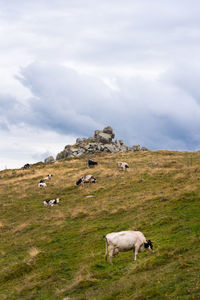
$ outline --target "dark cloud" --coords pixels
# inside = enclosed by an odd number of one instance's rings
[[[162,80],[146,80],[136,77],[125,80],[118,77],[117,84],[119,89],[115,90],[110,88],[103,82],[91,76],[83,75],[79,74],[73,70],[53,64],[48,64],[34,63],[23,69],[21,73],[20,80],[24,85],[30,89],[33,95],[28,104],[30,113],[30,117],[23,120],[30,125],[45,129],[54,130],[63,134],[71,134],[75,136],[87,136],[92,135],[94,130],[110,124],[116,131],[118,138],[124,138],[127,144],[140,143],[153,149],[157,148],[168,148],[195,149],[199,145],[200,115],[200,108],[196,100],[196,94],[191,92],[190,88],[185,88],[182,71],[171,72],[171,70],[163,76]],[[179,77],[182,84],[176,85]],[[18,119],[23,119],[20,111],[20,118],[16,117]],[[194,82],[198,83],[195,77]],[[185,79],[187,82],[187,74]]]

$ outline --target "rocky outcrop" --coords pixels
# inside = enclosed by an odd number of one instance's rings
[[[137,151],[144,150],[142,151],[149,150],[143,146],[140,150],[140,145],[135,145],[131,147],[126,146],[122,140],[118,140],[112,141],[115,136],[113,129],[109,125],[102,130],[95,130],[94,135],[93,137],[85,138],[77,138],[76,141],[75,145],[67,145],[64,150],[57,154],[56,159],[57,160],[59,160],[67,158],[76,158],[85,155],[98,152],[107,152],[111,153],[122,152]]]

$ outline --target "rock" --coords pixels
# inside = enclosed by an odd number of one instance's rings
[[[140,145],[138,144],[134,145],[133,145],[132,149],[134,150],[132,151],[140,151]]]
[[[143,148],[142,146],[140,150],[145,151],[149,151],[149,149],[143,146]]]
[[[94,138],[98,138],[96,137],[100,134],[99,133],[103,132],[100,130],[95,130],[94,134]]]
[[[80,146],[82,144],[87,142],[87,139],[85,138],[77,138],[76,141],[76,146]]]
[[[115,142],[114,142],[117,147],[119,148],[120,147],[120,143],[119,140],[115,140]]]
[[[111,135],[112,138],[116,137],[115,136],[114,132],[112,128],[113,127],[108,126],[103,129],[103,133],[107,133],[107,134]]]
[[[119,140],[120,145],[123,145],[124,144],[123,140]]]
[[[96,135],[96,140],[99,142],[104,144],[109,143],[112,141],[112,135],[111,135],[107,133],[99,132],[97,136]]]
[[[121,153],[122,152],[127,152],[128,151],[128,147],[125,145],[121,145],[119,149]]]
[[[66,151],[64,150],[62,151],[61,152],[57,154],[56,159],[56,160],[60,160],[65,159],[68,155]]]
[[[44,163],[48,164],[54,162],[55,161],[53,156],[48,156],[50,157],[45,158]]]
[[[115,148],[117,147],[113,144],[105,144],[104,147],[103,151],[106,152],[108,152],[113,153],[119,151]]]

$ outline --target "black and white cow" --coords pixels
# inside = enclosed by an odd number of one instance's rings
[[[38,187],[47,187],[47,184],[42,180],[40,180],[39,184],[38,182]]]
[[[117,162],[117,168],[123,170],[127,170],[129,167],[129,165],[125,162]]]
[[[97,163],[99,162],[96,162],[92,160],[88,160],[88,166],[91,167],[99,164]]]
[[[28,163],[24,165],[22,169],[24,169],[25,170],[30,168],[30,164]]]
[[[59,198],[55,198],[57,199],[47,200],[46,200],[43,202],[44,206],[49,206],[47,205],[52,206],[53,206],[58,204],[60,200]]]
[[[81,184],[87,183],[91,184],[89,183],[95,183],[96,181],[96,180],[93,175],[86,175],[82,177],[76,182],[76,184],[77,186]]]

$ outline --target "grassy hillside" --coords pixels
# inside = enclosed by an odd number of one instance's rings
[[[200,152],[193,153],[192,167],[190,164],[190,154],[181,152],[158,151],[150,152],[107,154],[92,156],[99,161],[99,166],[88,170],[87,163],[87,158],[56,162],[50,165],[36,164],[28,170],[7,170],[0,172],[0,231],[1,235],[0,250],[0,299],[35,299],[40,300],[62,299],[66,297],[73,299],[177,299],[200,299]],[[104,261],[105,247],[104,235],[110,232],[130,229],[139,230],[145,234],[146,238],[154,241],[155,254],[147,252],[139,253],[137,261],[132,262],[132,252],[121,253],[114,259],[112,266]],[[79,187],[74,186],[77,179],[86,174],[92,174],[98,179],[97,183],[89,186]],[[40,189],[36,186],[40,179],[50,173],[54,175],[46,189]],[[43,207],[43,200],[56,198],[62,198],[59,206],[51,207]],[[128,172],[123,172],[116,169],[116,161],[127,161],[131,167]]]

